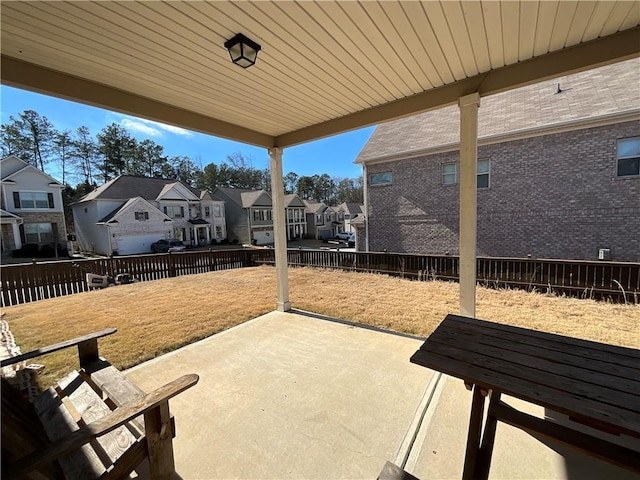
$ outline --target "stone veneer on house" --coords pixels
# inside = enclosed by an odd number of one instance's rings
[[[600,248],[611,248],[611,259],[619,261],[640,261],[640,177],[616,177],[616,148],[618,139],[640,135],[640,121],[622,123],[546,135],[478,147],[478,160],[489,159],[491,164],[490,189],[478,189],[478,233],[478,256],[522,257],[529,255],[540,258],[596,259]],[[393,184],[382,186],[368,186],[369,247],[371,251],[382,251],[458,255],[459,211],[459,185],[442,185],[442,163],[459,162],[459,151],[436,154],[367,165],[367,174],[392,171]]]

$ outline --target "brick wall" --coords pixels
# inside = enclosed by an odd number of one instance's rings
[[[616,139],[640,135],[640,121],[612,125],[555,134],[478,147],[478,159],[489,159],[491,163],[491,188],[478,190],[478,255],[523,257],[529,254],[541,258],[596,259],[599,248],[611,248],[612,260],[625,261],[640,261],[640,177],[616,177]],[[458,254],[459,209],[459,185],[442,185],[442,163],[459,162],[458,151],[367,166],[368,174],[392,171],[393,184],[385,186],[368,186],[370,250],[430,254]]]

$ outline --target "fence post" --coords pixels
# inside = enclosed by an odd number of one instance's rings
[[[173,256],[171,251],[169,251],[168,254],[168,273],[169,277],[176,277],[176,271],[174,261],[174,256]]]

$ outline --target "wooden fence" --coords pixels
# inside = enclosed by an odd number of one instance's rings
[[[252,266],[252,250],[208,251],[146,255],[40,263],[8,265],[0,267],[2,306],[14,305],[87,291],[86,274],[90,273],[113,276],[119,273],[129,273],[142,282],[170,277]]]
[[[477,262],[477,278],[479,284],[497,288],[508,287],[547,292],[582,298],[607,299],[618,302],[640,303],[640,263],[624,262],[564,260],[524,258],[508,258],[478,257]],[[436,279],[457,281],[459,277],[459,258],[454,256],[417,255],[386,253],[345,252],[325,250],[292,250],[287,251],[290,266],[310,266],[367,272],[377,272],[417,280],[431,280]],[[273,251],[263,250],[254,254],[254,262],[259,263],[274,263]]]
[[[127,272],[142,281],[265,264],[275,264],[274,251],[269,249],[240,249],[236,250],[189,252],[26,264],[1,266],[0,271],[2,307],[82,292],[88,289],[85,279],[87,273],[110,275]],[[493,287],[509,287],[563,294],[574,297],[608,299],[619,302],[640,303],[640,263],[598,262],[541,259],[495,258],[481,257],[477,261],[478,283]],[[356,271],[382,273],[420,281],[437,279],[456,281],[459,275],[458,257],[383,253],[345,252],[329,250],[289,249],[288,260],[290,266],[309,266]]]

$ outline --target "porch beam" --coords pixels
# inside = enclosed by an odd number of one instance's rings
[[[477,156],[478,108],[480,104],[480,96],[477,92],[459,98],[460,118],[460,226],[459,232],[460,266],[460,315],[470,317],[475,317],[476,296],[476,249],[477,227]]]
[[[274,247],[275,253],[277,292],[277,299],[276,310],[285,312],[291,310],[291,305],[289,300],[288,279],[287,252],[287,231],[285,219],[284,190],[282,159],[283,150],[279,148],[269,149],[273,214],[274,235],[275,239]]]

